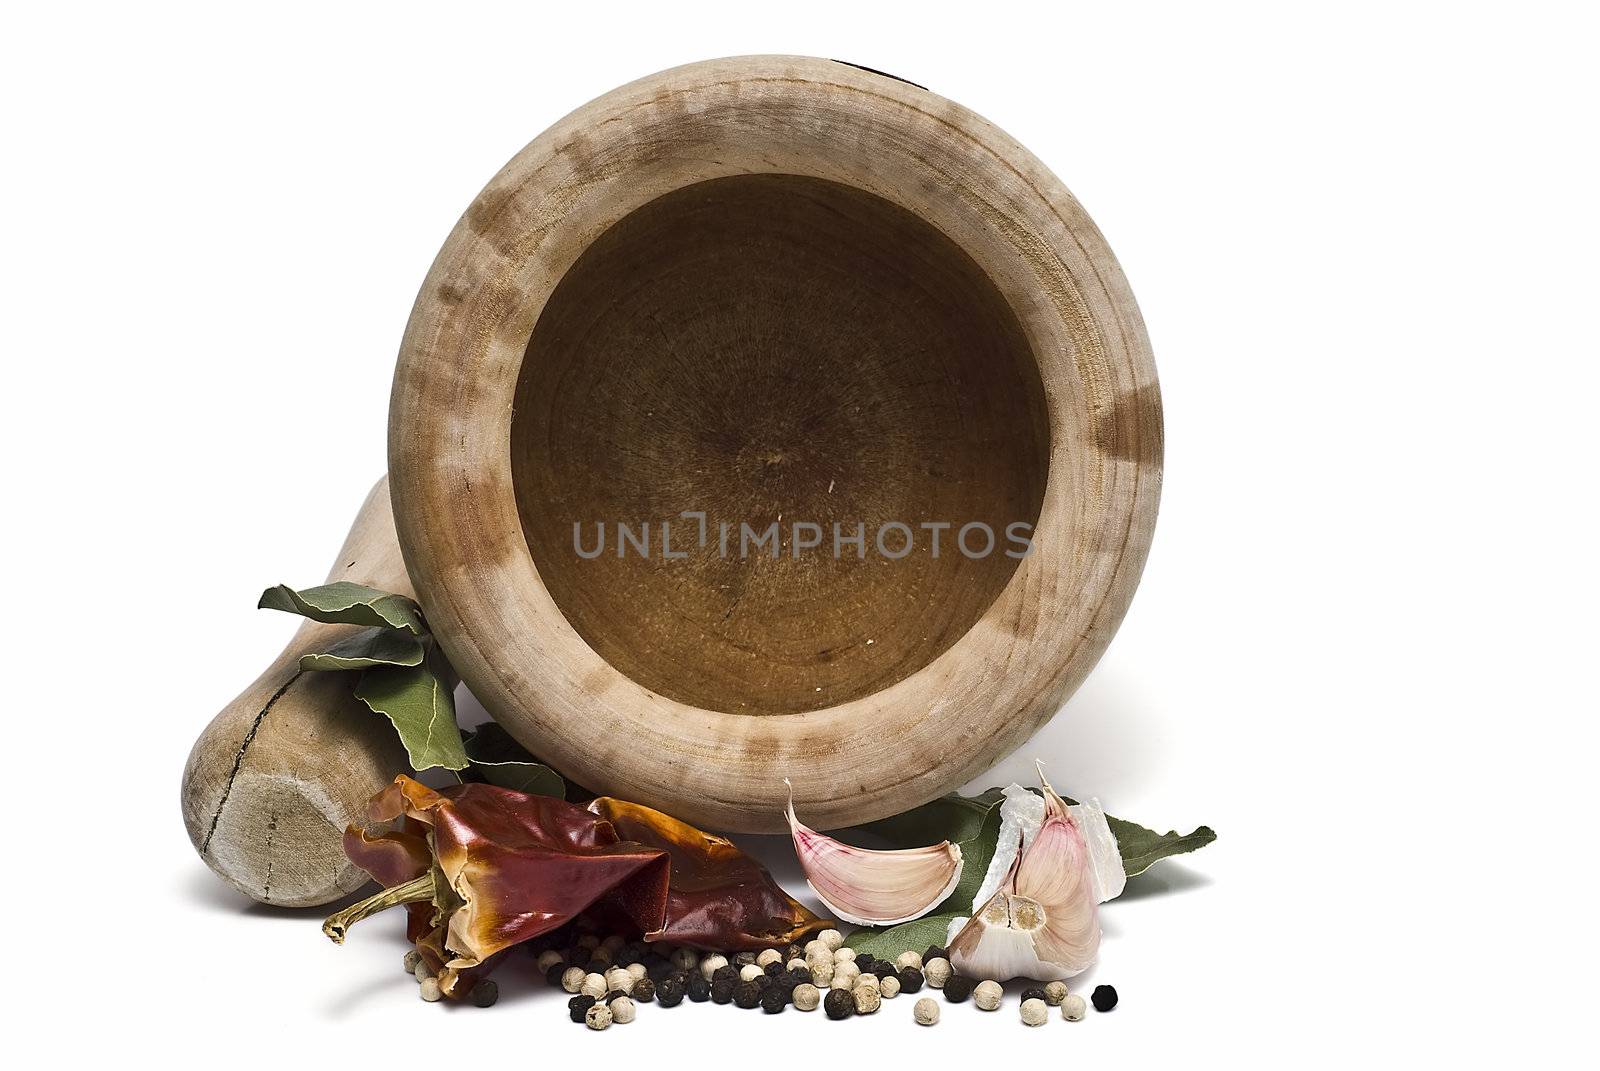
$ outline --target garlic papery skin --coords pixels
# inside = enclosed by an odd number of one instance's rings
[[[889,851],[862,849],[820,834],[799,822],[793,806],[792,792],[786,810],[796,853],[808,882],[826,908],[838,918],[859,925],[877,926],[898,924],[920,917],[947,898],[960,880],[963,864],[960,847],[947,841],[929,847]]]
[[[1061,980],[1075,976],[1094,962],[1100,938],[1097,910],[1096,885],[1087,844],[1072,813],[1046,782],[1044,786],[1045,816],[1038,829],[1014,861],[1002,884],[949,942],[950,962],[966,976],[1005,980],[1022,976],[1042,981]]]

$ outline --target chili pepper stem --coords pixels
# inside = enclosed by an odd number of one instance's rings
[[[327,918],[322,927],[323,932],[336,944],[342,944],[349,927],[367,917],[397,905],[432,900],[435,889],[432,873],[425,873],[415,878],[384,890],[337,912]]]

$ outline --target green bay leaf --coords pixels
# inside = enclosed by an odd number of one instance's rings
[[[1216,838],[1215,832],[1206,826],[1197,827],[1193,832],[1185,835],[1172,831],[1163,834],[1131,822],[1108,815],[1107,820],[1112,832],[1116,837],[1125,872],[1130,877],[1144,872],[1154,863],[1164,858],[1197,850],[1213,842]]]
[[[424,659],[424,646],[422,641],[408,632],[384,627],[371,627],[341,639],[320,650],[302,655],[299,663],[302,670],[327,671],[362,669],[378,666],[413,667],[421,665]]]
[[[539,762],[496,723],[487,722],[468,735],[464,742],[464,749],[473,770],[489,784],[530,794],[565,798],[566,784],[555,771]]]
[[[469,763],[455,718],[453,691],[455,679],[443,657],[430,650],[422,665],[407,667],[385,666],[365,669],[354,693],[372,710],[389,718],[406,749],[413,768],[419,770],[435,767],[463,770]]]
[[[421,635],[424,630],[419,606],[411,598],[344,581],[299,590],[280,584],[264,591],[258,603],[258,608],[274,609],[297,614],[322,622],[363,625],[407,630],[414,635]]]

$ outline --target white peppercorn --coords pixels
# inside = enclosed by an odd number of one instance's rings
[[[564,961],[563,955],[559,951],[548,949],[539,954],[536,961],[539,973],[545,972],[555,965]]]
[[[831,960],[825,963],[819,962],[811,966],[810,971],[813,985],[820,989],[831,987],[835,975],[834,966]]]
[[[1068,994],[1068,989],[1066,983],[1061,981],[1051,981],[1045,985],[1045,999],[1047,1004],[1051,1006],[1060,1006]]]
[[[838,950],[843,944],[844,939],[841,932],[834,928],[823,929],[815,938],[830,950]]]
[[[832,957],[832,949],[819,939],[813,938],[803,946],[803,955],[809,959],[815,956],[826,954],[831,961]]]
[[[574,966],[566,969],[561,976],[561,986],[568,994],[578,994],[588,973],[582,967]]]
[[[716,970],[729,964],[726,957],[720,954],[713,953],[700,960],[699,967],[702,976],[709,982]]]
[[[881,993],[882,985],[882,980],[875,974],[862,972],[859,976],[853,983],[852,988],[857,989],[864,987],[869,987]]]
[[[783,954],[777,949],[769,948],[761,951],[757,956],[756,964],[763,968],[772,963],[781,963],[783,960]]]
[[[1025,1025],[1032,1026],[1044,1025],[1048,1016],[1048,1007],[1043,1000],[1036,998],[1031,998],[1021,1003],[1020,1012],[1022,1021]]]
[[[818,1007],[821,1001],[821,996],[817,987],[808,983],[802,983],[794,988],[791,999],[796,1009],[802,1011],[813,1011]]]
[[[805,959],[799,958],[792,958],[785,963],[785,970],[800,970],[809,972],[810,968],[810,964]]]
[[[1061,1004],[1062,1015],[1064,1019],[1075,1022],[1083,1019],[1086,1014],[1087,1004],[1083,997],[1075,994],[1069,994],[1063,1000]]]
[[[674,950],[669,959],[675,968],[687,972],[695,969],[699,963],[699,954],[693,949],[681,947]]]
[[[845,947],[841,947],[834,950],[833,957],[836,963],[850,961],[856,960],[856,953],[853,948]]]
[[[625,969],[632,977],[635,982],[646,977],[648,973],[647,969],[644,964],[638,962],[634,962],[627,965]]]
[[[635,977],[624,967],[614,967],[606,972],[604,976],[604,982],[608,992],[615,991],[625,994],[631,993]]]
[[[832,972],[831,987],[837,989],[853,989],[856,981],[861,977],[861,972],[854,962],[848,960],[835,965]]]
[[[880,978],[879,983],[880,992],[884,999],[892,999],[901,992],[901,984],[899,978],[891,973]]]
[[[589,973],[584,978],[579,990],[580,994],[598,999],[603,998],[608,991],[607,979],[603,975],[596,973]]]
[[[435,976],[433,972],[426,961],[419,959],[412,973],[416,981],[420,983]]]
[[[420,984],[420,994],[422,999],[427,1002],[436,1002],[442,999],[442,990],[436,978],[430,977],[422,980]]]
[[[986,980],[979,983],[973,990],[973,1000],[977,1007],[985,1011],[993,1011],[999,1008],[1003,997],[1003,988],[998,982],[991,980]]]
[[[930,997],[922,997],[914,1004],[914,1018],[919,1025],[930,1026],[939,1022],[940,1010],[938,1002]]]
[[[605,1003],[596,1003],[585,1012],[584,1022],[588,1028],[597,1031],[606,1029],[613,1023],[613,1017],[610,1009]]]
[[[897,969],[903,969],[909,967],[921,969],[923,965],[922,955],[914,951],[907,951],[900,954],[894,961]]]
[[[634,1021],[636,1013],[635,1003],[627,996],[612,998],[607,1005],[614,1023],[625,1024]]]
[[[872,1014],[879,1010],[881,1003],[881,995],[877,987],[862,984],[852,991],[852,997],[857,1014],[864,1015]]]
[[[422,954],[414,948],[406,952],[403,961],[405,973],[415,975],[417,966],[422,962]]]
[[[944,957],[935,957],[924,964],[923,971],[927,984],[934,988],[943,988],[952,971],[950,963]]]
[[[740,980],[746,982],[755,980],[765,976],[763,968],[754,964],[748,964],[740,968],[739,973]]]

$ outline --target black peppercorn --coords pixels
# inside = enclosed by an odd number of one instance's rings
[[[897,970],[894,964],[883,960],[875,960],[871,967],[871,973],[877,976],[880,980],[891,975],[897,974]]]
[[[684,993],[691,1002],[700,1003],[708,1001],[711,997],[711,983],[700,974],[696,972],[689,975],[684,984]]]
[[[669,976],[662,979],[654,988],[655,1001],[662,1007],[674,1007],[680,1004],[684,998],[686,990],[685,984],[674,976]]]
[[[949,956],[948,950],[939,946],[930,946],[922,955],[924,965],[933,958],[942,958],[948,960]]]
[[[870,954],[864,953],[858,953],[854,961],[856,965],[862,973],[870,973],[873,965],[876,961],[876,958]]]
[[[735,1006],[746,1009],[754,1008],[760,1004],[762,999],[762,988],[753,981],[739,983],[733,990],[732,999]]]
[[[916,993],[923,987],[925,980],[923,972],[914,967],[907,967],[900,970],[898,974],[902,992],[909,993]]]
[[[944,989],[945,996],[948,1001],[960,1004],[969,998],[976,984],[975,980],[961,975],[953,974],[947,979]]]
[[[650,953],[648,946],[640,942],[629,942],[618,953],[618,963],[629,964],[643,961]]]
[[[739,952],[734,956],[733,963],[737,966],[754,965],[758,955],[754,952],[748,951]]]
[[[725,965],[718,968],[713,972],[711,980],[714,983],[725,980],[731,985],[737,984],[740,980],[737,968],[732,965]]]
[[[568,1002],[569,1017],[573,1023],[584,1023],[587,1010],[596,1003],[596,998],[587,995],[581,994],[571,998]]]
[[[609,1004],[611,1001],[629,995],[619,990],[611,990],[604,996],[604,1001]]]
[[[554,987],[559,987],[562,982],[562,976],[567,968],[564,963],[556,963],[549,968],[545,974],[545,978],[548,984]]]
[[[1036,986],[1023,989],[1020,1000],[1037,999],[1048,1003],[1046,993],[1044,988],[1040,986]]]
[[[497,1002],[499,995],[498,983],[491,979],[482,979],[473,986],[469,993],[469,1000],[478,1007],[485,1008],[492,1006]]]
[[[631,994],[632,999],[637,1002],[650,1002],[654,1000],[657,992],[657,984],[647,976],[635,981]]]
[[[767,964],[763,969],[765,974],[769,977],[774,977],[785,972],[785,968],[782,962],[778,961],[774,961]]]
[[[774,987],[768,989],[761,994],[760,1005],[764,1013],[773,1014],[782,1012],[788,1002],[785,993],[778,988]]]
[[[710,997],[713,1002],[719,1004],[728,1004],[732,1000],[735,986],[731,981],[719,979],[711,983]]]
[[[646,974],[652,981],[657,982],[672,974],[676,969],[670,960],[663,957],[652,955],[645,960]]]
[[[798,985],[808,983],[812,981],[811,973],[807,970],[797,968],[786,972],[781,976],[785,991],[790,992]]]
[[[852,994],[841,989],[833,989],[828,992],[824,1000],[824,1007],[825,1013],[830,1020],[842,1020],[854,1014],[855,1008]]]
[[[1118,1004],[1118,994],[1114,987],[1107,985],[1100,985],[1095,988],[1091,995],[1091,1001],[1096,1010],[1100,1012],[1106,1012],[1112,1010]]]

